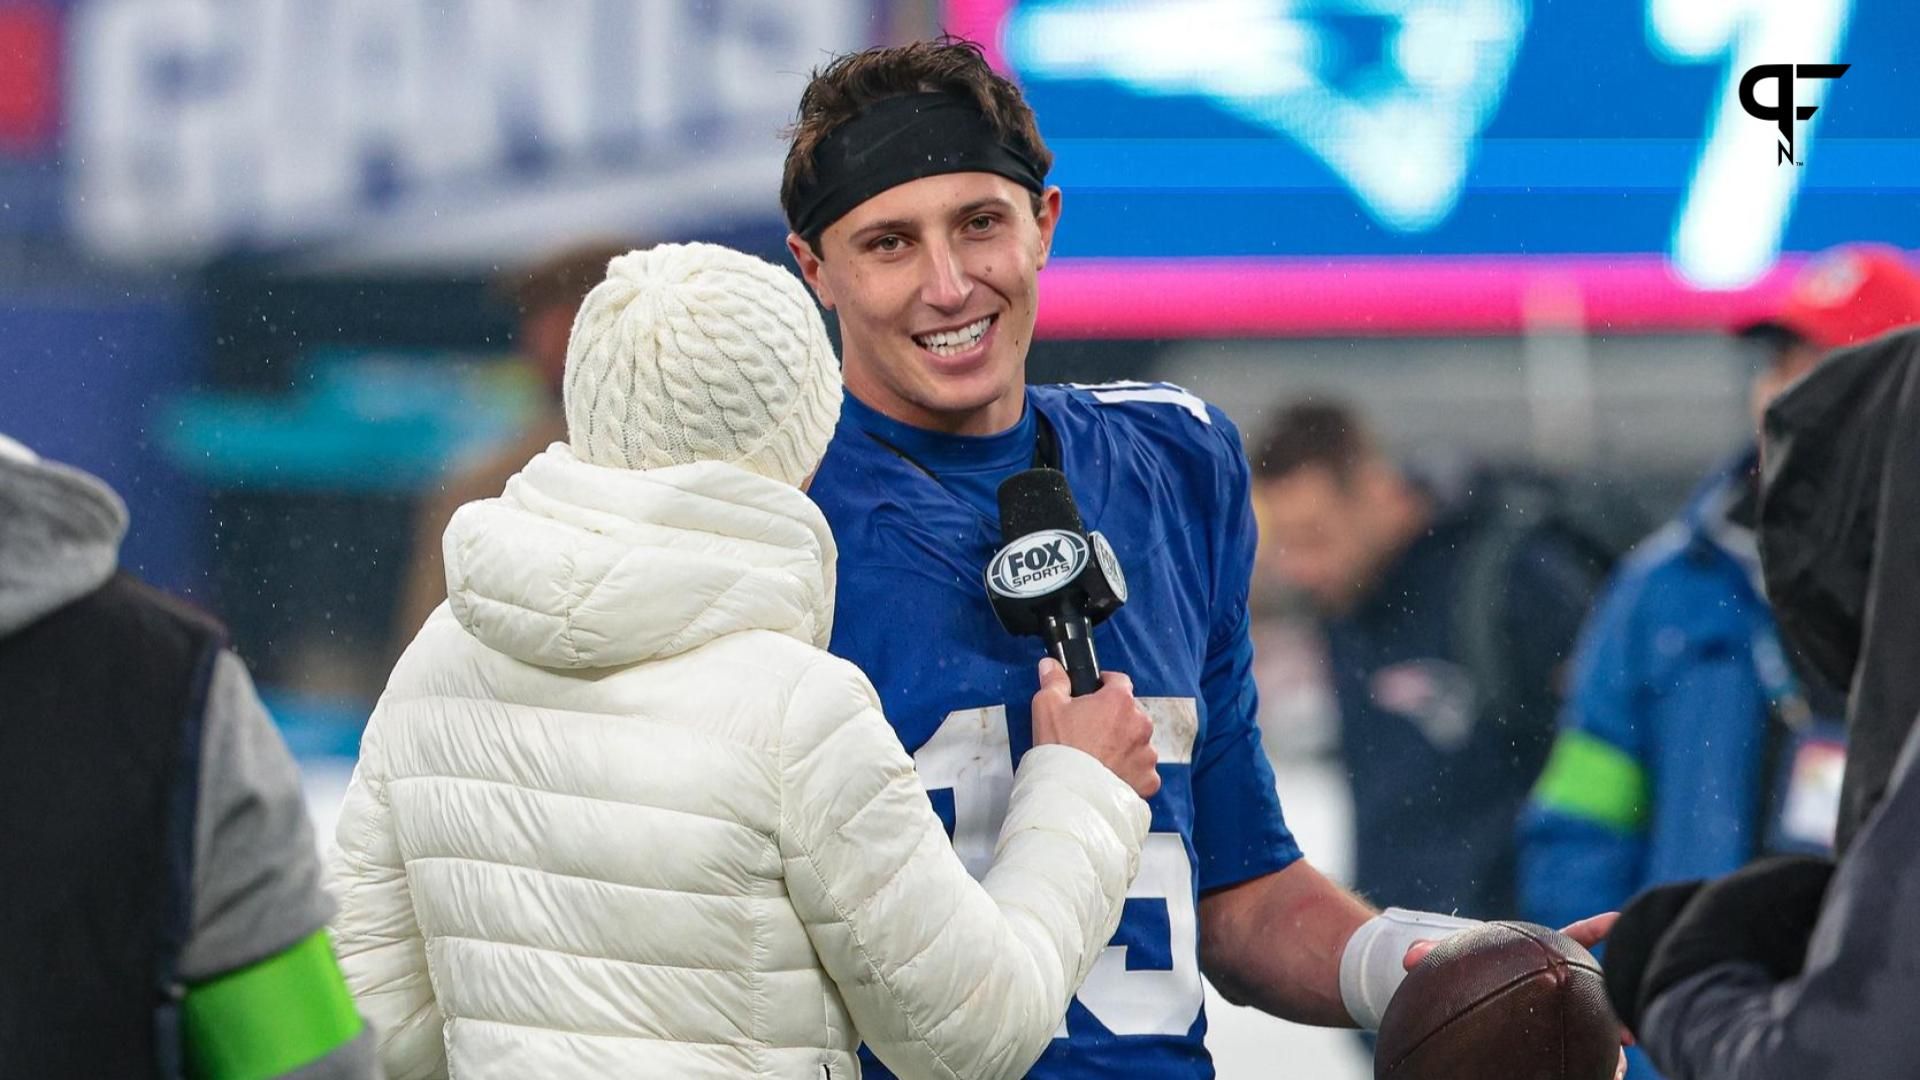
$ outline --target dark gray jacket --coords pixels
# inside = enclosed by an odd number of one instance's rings
[[[1920,329],[1903,331],[1837,354],[1776,401],[1768,413],[1760,539],[1768,590],[1787,642],[1812,672],[1848,694],[1848,752],[1839,843],[1842,851],[1799,977],[1777,985],[1757,966],[1729,963],[1702,973],[1655,998],[1641,1026],[1646,1049],[1672,1080],[1864,1080],[1920,1076]]]
[[[203,716],[191,884],[191,932],[179,957],[178,976],[188,986],[253,965],[325,929],[334,907],[323,890],[318,853],[296,766],[255,691],[244,664],[224,649],[215,662]],[[127,525],[124,504],[110,489],[85,472],[41,460],[17,443],[0,435],[0,638],[5,638],[101,587],[117,570],[119,544]],[[307,1080],[374,1076],[369,1032],[291,1075]]]
[[[1671,1080],[1884,1080],[1920,1076],[1920,729],[1910,734],[1885,797],[1855,837],[1832,882],[1800,977],[1778,985],[1756,964],[1728,964],[1704,972],[1660,995],[1648,1011],[1641,1028],[1645,1049]]]

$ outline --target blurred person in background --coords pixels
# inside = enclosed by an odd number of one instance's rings
[[[478,461],[456,462],[432,495],[423,500],[415,523],[410,557],[402,582],[402,596],[394,616],[391,655],[396,657],[429,615],[447,596],[441,541],[454,512],[468,502],[499,495],[508,479],[544,448],[567,437],[561,399],[569,333],[582,300],[605,276],[608,263],[635,245],[601,241],[567,248],[500,278],[497,287],[517,313],[516,349],[545,392],[544,403],[520,436]]]
[[[1846,694],[1845,778],[1833,837],[1837,855],[1767,855],[1722,878],[1657,884],[1630,901],[1604,959],[1609,996],[1653,1063],[1684,1080],[1790,1080],[1912,1076],[1920,1059],[1920,1026],[1913,1022],[1920,989],[1920,699],[1920,420],[1920,330],[1908,329],[1832,355],[1781,395],[1766,412],[1758,537],[1765,585],[1782,635],[1809,681]]]
[[[1256,571],[1250,609],[1250,635],[1254,650],[1253,674],[1260,696],[1259,726],[1268,755],[1279,769],[1282,763],[1335,762],[1339,749],[1339,710],[1329,681],[1325,639],[1311,610],[1302,612],[1292,589],[1266,586],[1267,574]],[[1272,561],[1264,549],[1256,557],[1256,566]]]
[[[1030,106],[969,41],[944,39],[842,55],[815,72],[803,93],[782,187],[789,248],[809,285],[840,322],[847,393],[838,428],[810,492],[826,512],[844,556],[832,649],[867,672],[958,848],[981,874],[1003,823],[1021,820],[1003,786],[1031,759],[1040,721],[1026,708],[1031,666],[1043,646],[1008,634],[996,618],[981,577],[1002,542],[998,487],[1039,464],[1064,472],[1083,524],[1108,537],[1129,582],[1128,600],[1095,630],[1101,661],[1127,671],[1153,716],[1162,779],[1139,878],[1117,933],[1068,1010],[1064,1026],[1028,1075],[1039,1078],[1211,1076],[1202,974],[1229,1000],[1306,1024],[1374,1027],[1402,978],[1411,946],[1471,923],[1402,909],[1377,913],[1306,861],[1286,824],[1257,728],[1247,607],[1254,543],[1247,460],[1236,429],[1222,411],[1172,385],[1028,386],[1026,363],[1063,192],[1045,181],[1051,160]],[[1569,929],[1593,942],[1609,919]],[[870,1075],[891,1076],[883,1056]]]
[[[854,1077],[859,1040],[908,1077],[1012,1078],[1026,1072],[1118,922],[1149,822],[1143,796],[1158,787],[1149,721],[1121,675],[1090,696],[1069,699],[1065,672],[1049,661],[1033,699],[1038,745],[1011,781],[1011,810],[984,882],[976,885],[951,847],[865,677],[824,650],[834,623],[836,541],[804,490],[826,449],[842,398],[840,376],[817,308],[793,274],[725,247],[673,244],[616,258],[583,305],[567,354],[567,440],[534,456],[497,497],[462,507],[447,532],[449,603],[435,611],[400,661],[370,723],[337,831],[338,949],[391,1077]]]
[[[220,625],[121,572],[117,561],[128,518],[121,498],[90,474],[39,458],[20,444],[0,436],[0,796],[6,886],[0,889],[0,1072],[9,1077],[255,1077],[352,1078],[373,1076],[372,1040],[351,1001],[324,929],[331,913],[296,768]]]
[[[1801,679],[1784,648],[1764,591],[1755,533],[1760,481],[1757,444],[1749,444],[1707,478],[1682,515],[1635,551],[1609,586],[1582,638],[1571,692],[1552,754],[1521,824],[1522,917],[1549,921],[1566,912],[1616,908],[1640,890],[1666,882],[1728,873],[1762,853],[1828,852],[1839,805],[1844,750],[1841,694]],[[1769,404],[1831,351],[1920,320],[1920,277],[1892,250],[1864,246],[1836,250],[1815,260],[1799,275],[1778,315],[1741,332],[1761,354],[1748,394],[1756,430]],[[1636,1052],[1634,1076],[1654,1074]]]
[[[1269,575],[1309,596],[1322,616],[1339,715],[1340,744],[1355,798],[1355,889],[1372,901],[1489,918],[1504,917],[1514,904],[1514,820],[1544,761],[1560,696],[1560,672],[1608,560],[1639,532],[1624,507],[1618,521],[1542,475],[1437,458],[1405,469],[1390,459],[1353,409],[1337,401],[1305,399],[1284,407],[1255,448],[1253,467],[1270,553]]]

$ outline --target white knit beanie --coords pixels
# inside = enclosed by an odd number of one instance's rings
[[[571,448],[580,460],[603,466],[643,470],[708,460],[725,462],[796,487],[817,468],[835,428],[842,400],[841,373],[814,300],[795,275],[755,257],[716,244],[664,244],[613,258],[605,280],[585,298],[571,331],[564,382],[564,403]]]

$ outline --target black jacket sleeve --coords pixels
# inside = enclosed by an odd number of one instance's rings
[[[1641,1033],[1644,1048],[1670,1080],[1803,1080],[1814,1077],[1888,1077],[1908,1075],[1920,1057],[1920,1023],[1915,1023],[1915,1002],[1920,1001],[1920,774],[1920,735],[1909,734],[1886,798],[1867,822],[1834,875],[1800,975],[1777,983],[1760,964],[1739,962],[1718,965],[1673,986],[1649,1002]]]

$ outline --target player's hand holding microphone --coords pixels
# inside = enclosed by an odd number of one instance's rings
[[[1063,473],[1050,468],[1034,468],[1011,476],[999,489],[1003,545],[986,568],[986,586],[996,614],[1009,633],[1042,637],[1050,655],[1040,663],[1040,689],[1033,700],[1034,744],[1062,743],[1093,755],[1146,799],[1160,789],[1150,718],[1134,698],[1131,681],[1124,673],[1098,671],[1090,630],[1125,603],[1126,583],[1110,546],[1098,532],[1086,533]]]

